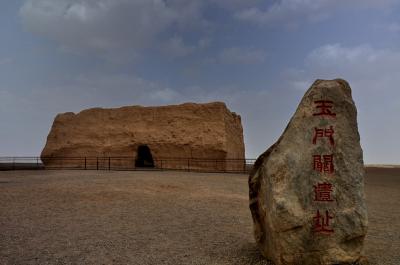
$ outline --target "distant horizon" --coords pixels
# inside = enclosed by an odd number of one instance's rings
[[[146,105],[142,105],[138,104],[132,105],[108,106],[109,107],[95,106],[81,109],[75,112],[69,111],[62,112],[54,114],[54,119],[58,114],[71,113],[78,114],[83,111],[91,109],[116,109],[126,107],[133,107],[137,106],[144,107],[157,107],[168,106],[181,105],[190,103],[199,104],[205,104],[219,102],[224,103],[231,112],[234,112],[241,117],[243,126],[243,119],[240,113],[231,110],[226,102],[215,100],[217,101],[210,101],[196,102],[192,101],[182,102],[178,102],[169,104],[159,105],[152,104]],[[377,166],[382,167],[389,166],[387,167],[396,166],[394,167],[400,166],[400,162],[398,163],[377,163],[371,162],[373,163],[367,163],[364,161],[364,166]],[[24,155],[0,155],[0,157],[36,157],[40,157],[40,154],[45,145],[45,141],[43,146],[38,154]],[[271,146],[276,142],[266,147],[264,151],[257,155],[252,157],[246,155],[244,159],[256,159]],[[286,124],[282,129],[282,134],[286,128]],[[49,127],[49,133],[51,128],[53,121],[52,121]],[[245,146],[245,152],[247,152],[246,145]],[[45,137],[46,139],[48,134],[47,133]],[[288,120],[289,123],[291,117]],[[278,137],[276,141],[280,138]],[[300,99],[299,102],[300,104]],[[245,140],[246,143],[246,139]]]

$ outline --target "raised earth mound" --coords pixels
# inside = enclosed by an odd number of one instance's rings
[[[228,109],[222,101],[203,104],[187,103],[179,105],[153,107],[131,106],[110,109],[96,108],[84,110],[76,114],[69,112],[57,115],[47,138],[47,142],[41,154],[42,160],[46,167],[101,168],[132,168],[139,167],[180,168],[220,170],[241,170],[244,166],[244,151],[243,132],[240,116]]]

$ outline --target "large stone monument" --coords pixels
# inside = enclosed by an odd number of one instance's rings
[[[214,102],[205,104],[188,103],[177,105],[154,107],[131,106],[112,109],[95,108],[84,110],[77,114],[69,112],[57,115],[55,119],[41,155],[42,160],[47,167],[100,167],[105,167],[109,165],[116,168],[142,166],[151,166],[167,168],[197,168],[213,170],[243,170],[244,151],[243,132],[240,116],[228,109],[223,102]]]
[[[357,125],[357,114],[350,87],[346,81],[338,79],[336,80],[317,80],[305,94],[296,112],[279,140],[257,159],[255,166],[249,177],[250,210],[253,218],[255,239],[263,255],[278,265],[317,265],[350,264],[362,261],[363,242],[367,232],[367,214],[364,196],[363,180],[364,176],[363,157]]]

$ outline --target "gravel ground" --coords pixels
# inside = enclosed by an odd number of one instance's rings
[[[252,223],[248,205],[247,176],[238,174],[214,174],[179,172],[164,172],[150,171],[146,172],[70,171],[8,171],[0,173],[0,264],[202,264],[250,264],[254,265],[271,264],[261,257],[256,247],[252,234]],[[372,265],[400,265],[400,169],[372,169],[367,170],[366,189],[370,222],[370,227],[366,242],[366,254]]]

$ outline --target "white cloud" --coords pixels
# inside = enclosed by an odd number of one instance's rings
[[[154,81],[148,80],[136,75],[120,74],[102,74],[87,74],[78,76],[72,79],[66,84],[52,85],[51,87],[33,86],[29,93],[24,94],[25,102],[29,109],[35,109],[39,112],[47,112],[54,113],[72,111],[76,112],[83,108],[96,107],[110,107],[134,105],[157,105],[174,104],[189,101],[201,102],[217,100],[229,99],[243,90],[238,87],[214,87],[208,88],[196,85],[181,88],[173,87]],[[13,93],[0,89],[0,95],[8,96],[0,99],[0,103],[14,95],[16,99],[18,96]],[[23,106],[14,104],[13,108],[22,109]]]
[[[219,62],[227,64],[259,64],[265,62],[267,55],[265,51],[257,49],[242,48],[237,47],[233,47],[229,48],[223,49],[218,58]]]
[[[77,77],[71,84],[71,88],[67,89],[63,87],[59,89],[59,93],[65,93],[62,91],[75,91],[75,97],[82,93],[88,102],[85,104],[92,104],[95,106],[109,104],[108,102],[112,102],[117,105],[148,104],[165,104],[173,102],[180,99],[181,96],[179,92],[155,82],[147,80],[135,75],[117,74],[109,75],[85,75]]]
[[[361,133],[361,137],[365,156],[367,162],[382,163],[399,163],[396,154],[400,148],[400,142],[387,141],[381,139],[397,139],[396,132],[400,130],[400,125],[396,122],[399,118],[399,106],[400,90],[397,88],[400,83],[400,75],[397,73],[400,68],[400,51],[396,50],[382,49],[377,49],[369,45],[362,45],[351,47],[347,47],[340,44],[328,44],[317,48],[310,52],[305,58],[304,67],[300,70],[293,69],[287,72],[288,85],[297,90],[303,86],[303,90],[307,89],[315,79],[326,79],[343,78],[350,82],[353,92],[353,97],[358,107],[359,113],[359,124]]]
[[[262,10],[257,7],[250,8],[237,12],[235,16],[241,20],[253,22],[260,24],[265,24],[282,23],[289,25],[297,22],[297,20],[304,19],[314,21],[314,20],[318,21],[320,18],[324,18],[328,15],[325,13],[326,9],[327,9],[333,6],[335,1],[323,0],[283,0],[275,3],[265,10]]]
[[[239,9],[246,8],[256,5],[258,3],[262,2],[262,0],[209,0],[211,4],[212,3],[215,4],[222,8],[229,10],[235,10]]]
[[[388,32],[392,33],[396,33],[396,34],[400,32],[400,23],[396,22],[392,22],[388,23],[385,23],[375,24],[373,28],[376,30]]]
[[[210,46],[212,42],[211,38],[206,37],[201,39],[198,42],[198,46],[200,49],[204,49]]]
[[[147,80],[135,75],[119,74],[88,74],[78,76],[68,81],[68,83],[54,84],[52,86],[32,85],[31,90],[23,95],[25,99],[25,106],[16,104],[17,101],[13,100],[13,107],[10,109],[31,109],[39,113],[54,113],[72,111],[77,112],[84,108],[97,107],[111,107],[142,104],[146,105],[159,104],[166,104],[177,101],[181,98],[180,92],[155,82]],[[8,98],[13,95],[17,98],[17,92],[9,92]],[[7,98],[0,98],[1,104],[6,103]]]
[[[170,9],[174,11],[175,15],[175,24],[177,25],[177,29],[186,30],[209,30],[212,23],[204,17],[204,11],[209,1],[199,1],[177,0],[160,0],[165,2]]]
[[[117,60],[135,57],[142,50],[151,47],[157,40],[159,34],[175,24],[185,25],[191,23],[184,23],[191,15],[192,21],[199,16],[201,6],[194,4],[178,4],[179,0],[165,2],[161,0],[88,0],[75,1],[71,0],[27,0],[19,11],[26,28],[33,32],[58,42],[63,49],[80,53],[93,53],[107,58],[116,57]]]
[[[380,9],[385,8],[389,8],[398,3],[396,0],[384,0],[380,1],[370,0],[351,0],[353,1],[338,0],[334,1],[330,0],[279,0],[270,5],[268,8],[264,9],[257,7],[250,7],[236,12],[235,17],[240,20],[252,22],[263,25],[280,25],[282,24],[288,27],[296,27],[302,22],[306,21],[311,22],[317,22],[329,18],[337,9],[347,9],[352,8],[356,9],[363,8],[376,8]]]
[[[182,57],[187,56],[199,50],[205,49],[208,48],[211,43],[211,39],[206,37],[199,39],[196,44],[192,45],[185,42],[182,37],[178,36],[175,35],[164,42],[162,43],[160,48],[161,52],[168,56],[173,58],[178,57]]]
[[[379,98],[392,102],[394,100],[391,94],[398,95],[398,89],[397,87],[400,82],[400,75],[397,73],[400,68],[400,51],[385,49],[376,49],[369,45],[365,44],[352,47],[347,47],[338,43],[324,45],[313,50],[305,57],[303,69],[293,69],[286,71],[285,76],[288,81],[292,84],[293,88],[299,89],[300,85],[309,83],[309,86],[314,79],[331,79],[339,77],[349,80],[351,85],[356,93],[360,93],[364,100],[373,103]],[[306,85],[303,90],[308,89]]]
[[[400,24],[395,22],[393,23],[389,23],[391,24],[387,25],[387,28],[389,31],[397,33],[400,32]]]
[[[331,73],[336,72],[341,75],[348,76],[354,79],[363,80],[373,79],[376,80],[384,77],[397,76],[396,72],[400,65],[400,52],[383,49],[375,49],[366,44],[353,47],[345,47],[340,44],[329,44],[320,47],[311,52],[307,57],[305,62],[307,67],[314,70],[317,73]]]
[[[163,52],[169,56],[174,57],[181,57],[186,56],[193,52],[197,48],[194,46],[188,45],[184,43],[182,38],[177,36],[173,36],[164,43],[161,48]]]
[[[0,65],[4,65],[9,64],[13,62],[13,59],[9,58],[2,58],[4,59],[0,59]]]

